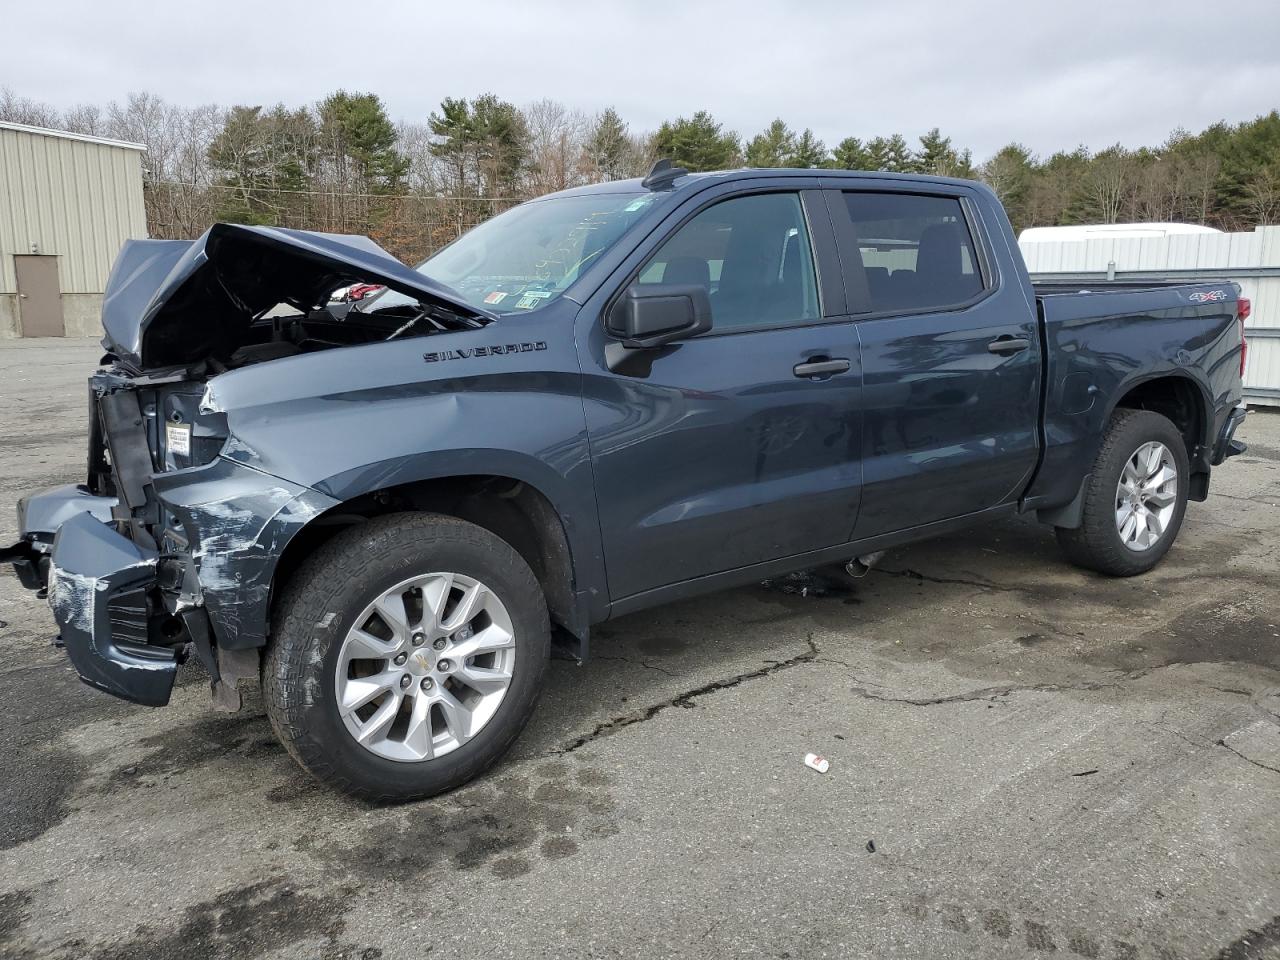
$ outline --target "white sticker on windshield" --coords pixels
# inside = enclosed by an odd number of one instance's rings
[[[192,431],[190,425],[184,424],[166,423],[166,448],[172,455],[190,456]]]
[[[641,209],[651,203],[653,198],[652,196],[644,196],[633,201],[624,207],[624,212],[634,212]]]

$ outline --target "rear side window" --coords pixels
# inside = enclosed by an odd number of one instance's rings
[[[844,194],[855,230],[873,311],[930,310],[946,309],[974,298],[983,290],[983,280],[978,265],[974,243],[958,198],[889,193],[851,192]]]
[[[744,196],[721,201],[697,214],[668,239],[640,272],[639,284],[694,284],[708,289],[714,331],[721,331],[813,322],[820,316],[813,256],[800,198],[795,192]]]

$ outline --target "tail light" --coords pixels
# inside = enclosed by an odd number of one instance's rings
[[[1251,299],[1240,297],[1237,302],[1237,316],[1239,328],[1241,346],[1240,361],[1240,377],[1244,378],[1247,354],[1247,342],[1245,330],[1245,322],[1251,314]]]

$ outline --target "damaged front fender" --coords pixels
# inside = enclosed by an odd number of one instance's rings
[[[181,577],[174,613],[200,605],[206,607],[219,647],[228,650],[262,647],[268,636],[272,579],[276,563],[286,545],[311,519],[337,505],[338,501],[305,486],[298,485],[221,458],[202,470],[155,475],[153,482],[162,505],[171,518],[162,545],[162,551],[184,557],[188,566]]]

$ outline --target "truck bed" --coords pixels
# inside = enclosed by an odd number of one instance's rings
[[[1192,279],[1158,280],[1118,280],[1092,279],[1087,281],[1063,279],[1049,280],[1031,280],[1036,297],[1068,294],[1102,294],[1112,292],[1159,291],[1180,287],[1225,286],[1221,280],[1192,278]]]
[[[1164,379],[1188,394],[1181,401],[1203,411],[1198,436],[1188,439],[1205,454],[1204,464],[1193,463],[1193,471],[1207,470],[1212,438],[1238,398],[1241,357],[1241,337],[1237,309],[1239,286],[1229,280],[1160,282],[1126,281],[1034,281],[1044,355],[1043,422],[1043,454],[1040,466],[1026,496],[1027,506],[1071,502],[1080,482],[1080,464],[1092,464],[1113,408],[1144,382]]]

